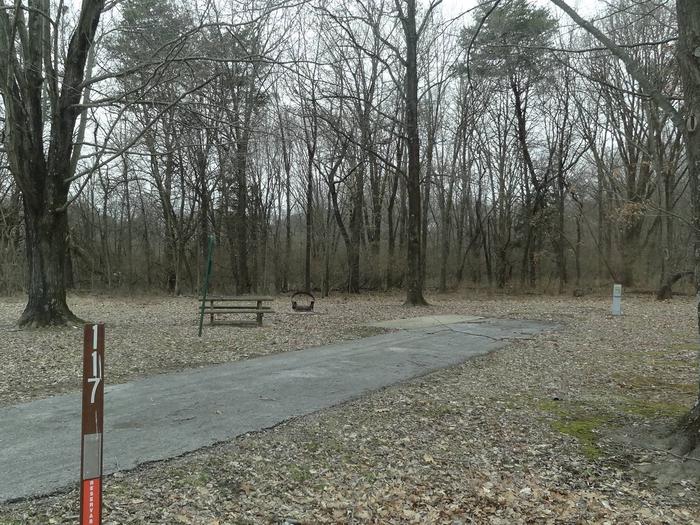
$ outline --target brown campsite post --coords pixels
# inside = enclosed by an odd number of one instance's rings
[[[97,324],[85,324],[84,329],[83,377],[82,410],[81,452],[80,525],[102,525],[102,476],[104,381],[104,323]]]

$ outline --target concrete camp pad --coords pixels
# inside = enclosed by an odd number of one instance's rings
[[[367,326],[390,329],[397,329],[406,330],[433,327],[443,325],[448,325],[460,323],[472,323],[482,321],[482,317],[463,315],[435,315],[431,316],[426,316],[409,318],[371,323]]]
[[[159,375],[125,384],[106,386],[105,393],[104,467],[106,473],[130,469],[145,462],[170,458],[250,432],[267,428],[294,417],[311,413],[358,397],[369,392],[443,368],[458,364],[468,359],[506,346],[511,340],[555,329],[551,324],[514,320],[480,319],[470,322],[459,316],[460,322],[399,331],[368,338],[175,373]],[[45,494],[77,486],[80,472],[80,396],[77,392],[0,409],[0,502]]]

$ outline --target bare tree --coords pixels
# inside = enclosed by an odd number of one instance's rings
[[[29,272],[28,287],[28,302],[19,321],[20,326],[41,326],[66,323],[77,320],[66,304],[65,268],[67,248],[69,175],[74,144],[72,140],[84,87],[83,82],[88,53],[93,41],[104,5],[104,0],[83,0],[66,50],[59,49],[55,33],[62,25],[63,10],[58,8],[52,16],[49,0],[29,0],[27,4],[21,2],[0,5],[0,93],[4,101],[6,123],[4,141],[12,174],[22,193],[26,238],[26,248]],[[58,62],[64,57],[63,74],[59,76]],[[44,131],[47,122],[49,126],[48,139]]]
[[[419,41],[424,33],[434,10],[443,0],[431,0],[421,21],[417,20],[417,11],[416,0],[395,0],[395,5],[404,34],[405,54],[400,57],[401,62],[405,69],[403,98],[405,105],[405,127],[407,150],[407,164],[406,183],[408,202],[407,247],[406,305],[417,306],[428,304],[423,296],[423,281],[421,246],[421,215],[422,211],[421,196],[419,115],[418,110],[419,95],[418,56]]]

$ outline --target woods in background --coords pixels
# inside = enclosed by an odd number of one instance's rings
[[[468,285],[546,289],[562,292],[618,281],[628,286],[655,288],[677,273],[692,270],[691,205],[682,135],[611,53],[554,11],[524,0],[485,4],[462,16],[444,9],[440,1],[358,0],[282,4],[252,0],[230,3],[149,0],[121,2],[103,14],[90,51],[84,57],[84,79],[73,79],[82,96],[79,104],[61,99],[58,88],[41,87],[36,97],[55,108],[45,114],[48,123],[64,103],[75,113],[70,134],[75,145],[61,163],[67,233],[51,239],[64,253],[66,286],[83,289],[164,290],[174,294],[198,292],[209,234],[217,236],[214,287],[237,293],[311,289],[320,291],[407,288],[409,303],[421,303],[423,286],[446,290]],[[675,6],[656,0],[614,0],[596,15],[596,25],[632,55],[656,88],[674,102],[683,99],[677,64]],[[14,152],[6,148],[0,178],[0,292],[12,293],[28,287],[26,215],[33,208],[8,170]],[[51,57],[58,61],[80,19],[75,8],[38,2],[54,21]],[[14,119],[6,100],[14,87],[5,82],[3,113],[6,127]],[[68,62],[54,66],[54,75],[66,83]],[[26,15],[5,9],[5,25]],[[34,137],[53,137],[39,124]],[[0,44],[8,48],[12,38],[5,33]]]

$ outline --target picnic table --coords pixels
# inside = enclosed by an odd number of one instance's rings
[[[256,314],[256,322],[258,326],[262,326],[263,318],[264,313],[273,313],[272,307],[264,304],[273,301],[273,298],[268,296],[257,296],[246,295],[242,296],[216,296],[206,297],[203,313],[210,315],[210,323],[214,325],[214,316],[221,314]]]

